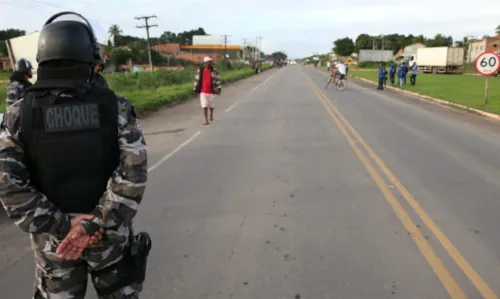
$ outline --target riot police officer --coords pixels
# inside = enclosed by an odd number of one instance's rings
[[[105,67],[105,61],[102,57],[97,64],[95,66],[94,80],[98,83],[108,88],[110,88],[109,87],[106,80],[102,74],[103,71]]]
[[[28,80],[32,78],[32,72],[33,68],[31,62],[28,60],[23,58],[18,60],[16,64],[16,68],[13,72],[10,77],[10,82],[7,88],[7,107],[11,105],[15,102],[22,98],[26,89],[30,87],[33,84]]]
[[[144,280],[146,259],[151,243],[147,233],[133,234],[132,222],[143,196],[147,179],[147,154],[145,141],[133,107],[128,100],[94,82],[94,64],[101,58],[92,27],[83,16],[70,12],[62,12],[50,18],[39,33],[37,81],[22,98],[8,108],[0,129],[0,199],[9,217],[24,231],[30,234],[36,262],[36,287],[34,298],[84,298],[89,272],[94,286],[100,298],[138,298]],[[84,22],[55,19],[69,13],[82,18]]]

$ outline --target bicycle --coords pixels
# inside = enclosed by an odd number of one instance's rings
[[[336,81],[334,83],[338,90],[342,90],[341,91],[345,89],[347,85],[347,81],[346,81],[345,77],[341,79],[338,79],[339,76],[335,76],[335,78],[334,79],[331,75],[328,81],[326,86],[325,87],[326,90],[331,82],[332,83],[333,79],[334,80]]]

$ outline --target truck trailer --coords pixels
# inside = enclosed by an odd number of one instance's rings
[[[439,73],[444,74],[458,74],[462,73],[464,58],[464,49],[460,47],[430,47],[428,48],[419,48],[416,54],[409,57],[408,65],[411,67],[415,62],[417,63],[419,72],[424,73],[431,73],[435,74]]]

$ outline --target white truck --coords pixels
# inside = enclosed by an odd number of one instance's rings
[[[435,74],[440,73],[445,74],[447,73],[458,74],[462,73],[462,69],[464,61],[464,49],[460,47],[432,47],[428,48],[418,48],[416,55],[409,56],[408,64],[410,68],[416,61],[420,73],[431,73]]]

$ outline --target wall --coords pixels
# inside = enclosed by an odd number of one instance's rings
[[[0,57],[0,70],[2,70],[6,71],[11,69],[10,61],[8,57]]]
[[[487,44],[486,39],[482,39],[484,40],[481,40],[469,43],[469,46],[467,50],[467,57],[466,62],[471,63],[473,63],[478,56],[480,54],[486,50],[486,46]]]

